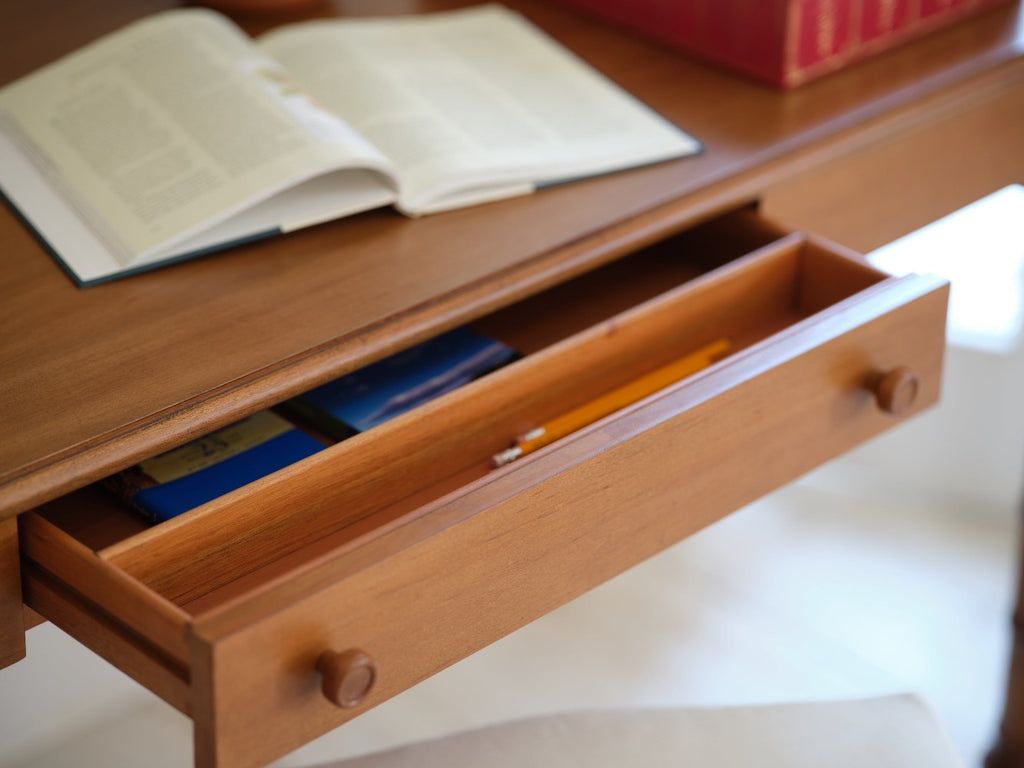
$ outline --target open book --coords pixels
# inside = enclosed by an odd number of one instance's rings
[[[0,90],[0,190],[80,285],[87,285],[248,240],[388,205],[412,216],[523,194],[543,185],[684,156],[700,150],[697,142],[586,65],[517,14],[497,5],[429,15],[313,21],[283,26],[253,41],[225,17],[204,9],[177,9],[138,21]]]

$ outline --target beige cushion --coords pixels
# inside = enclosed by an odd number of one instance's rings
[[[330,768],[627,768],[700,766],[710,768],[964,768],[949,739],[928,706],[913,695],[898,695],[866,700],[720,708],[645,710],[560,714],[492,726],[335,763]]]

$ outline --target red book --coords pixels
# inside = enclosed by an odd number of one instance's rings
[[[791,88],[995,6],[1018,0],[563,0],[691,54],[783,88]]]

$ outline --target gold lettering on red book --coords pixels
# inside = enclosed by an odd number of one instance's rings
[[[800,68],[799,55],[801,35],[801,20],[802,16],[801,9],[802,0],[790,0],[786,10],[786,28],[784,58],[782,77],[782,83],[789,88],[798,84]]]
[[[836,0],[821,0],[818,9],[816,24],[816,47],[819,58],[824,59],[831,55],[834,49],[837,31],[837,5]]]
[[[880,0],[878,23],[879,29],[888,32],[892,30],[895,22],[895,18],[896,0]]]

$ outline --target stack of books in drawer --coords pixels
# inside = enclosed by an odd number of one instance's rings
[[[887,50],[945,26],[1011,0],[563,0],[694,55],[783,88],[791,88],[865,58]]]

